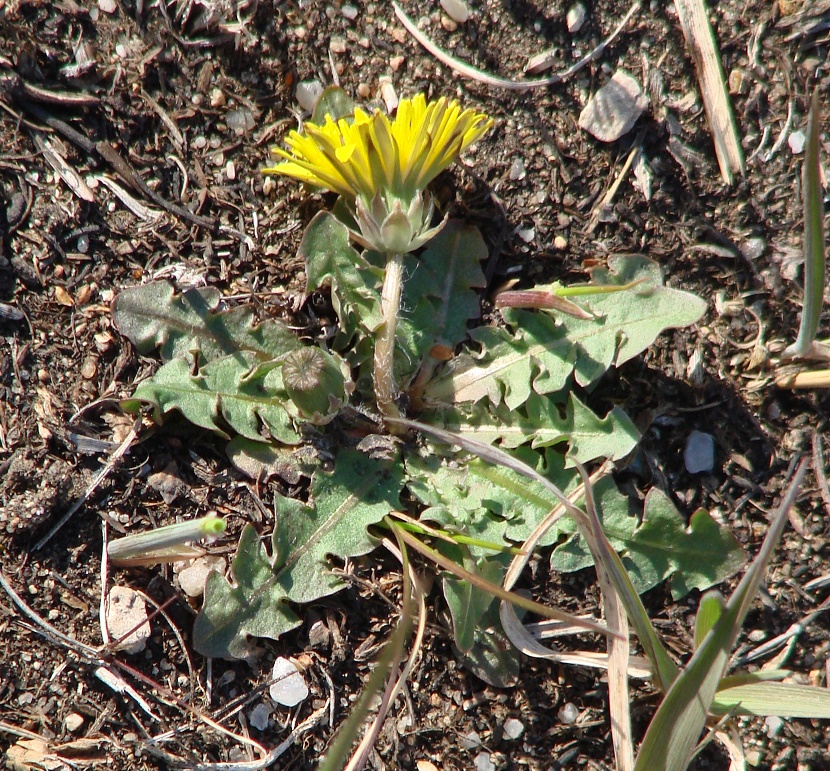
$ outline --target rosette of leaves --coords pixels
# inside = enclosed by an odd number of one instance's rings
[[[554,505],[547,494],[473,458],[447,457],[446,451],[405,442],[394,444],[396,455],[382,460],[360,452],[367,430],[383,431],[357,411],[372,413],[376,405],[371,373],[373,342],[382,324],[383,255],[352,245],[349,209],[318,212],[307,227],[299,249],[307,274],[306,293],[328,293],[339,324],[326,349],[301,343],[285,325],[270,319],[256,322],[249,308],[223,308],[218,291],[203,288],[178,294],[167,283],[152,283],[122,291],[114,306],[115,325],[146,355],[157,349],[163,363],[153,377],[140,383],[124,407],[135,410],[145,402],[159,423],[172,411],[229,442],[229,455],[238,466],[255,474],[267,469],[293,480],[301,473],[311,473],[310,501],[294,501],[275,492],[277,521],[267,550],[249,525],[243,532],[229,578],[212,575],[193,636],[198,651],[214,656],[239,657],[249,650],[251,636],[276,638],[301,623],[297,608],[342,588],[329,560],[365,554],[377,543],[371,530],[404,500],[418,502],[411,515],[426,517],[457,536],[508,546],[521,542]],[[404,285],[395,339],[394,374],[401,388],[400,403],[419,419],[502,447],[559,479],[564,489],[575,480],[573,461],[625,457],[639,439],[633,423],[619,407],[599,416],[591,409],[589,389],[608,370],[641,353],[665,330],[694,323],[706,308],[693,294],[664,286],[658,266],[644,257],[620,256],[593,272],[591,283],[579,288],[541,287],[538,293],[568,297],[582,311],[572,316],[544,307],[504,309],[497,324],[479,324],[487,247],[478,229],[451,219],[423,249],[404,255]],[[671,577],[673,592],[711,585],[737,569],[739,548],[722,533],[713,539],[706,568],[701,570],[694,548],[671,551],[676,535],[684,529],[680,516],[664,499],[648,507],[642,524],[619,501],[609,499],[609,522],[630,565],[639,570],[641,590]],[[475,602],[480,611],[454,630],[473,666],[501,644],[496,636],[476,634],[469,626],[492,617],[487,601]],[[339,449],[331,469],[308,469],[296,459],[306,444],[309,423],[317,435],[329,433],[332,448],[350,436],[355,446]],[[574,570],[589,563],[573,529],[551,534],[555,565]],[[468,545],[460,547],[463,559],[497,581],[491,551]],[[691,525],[707,537],[719,528],[703,513]],[[459,587],[446,583],[451,608],[459,606]],[[673,543],[654,544],[655,535]]]

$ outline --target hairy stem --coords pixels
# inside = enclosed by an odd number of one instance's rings
[[[378,409],[384,417],[400,417],[400,412],[395,401],[397,391],[393,369],[395,341],[403,278],[403,254],[393,253],[388,255],[382,291],[381,305],[383,320],[383,324],[379,331],[374,350],[374,373],[375,391]]]

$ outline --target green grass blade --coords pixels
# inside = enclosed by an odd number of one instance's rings
[[[813,94],[807,127],[807,137],[802,175],[802,186],[804,225],[804,295],[802,315],[796,342],[785,350],[784,356],[797,357],[809,355],[818,327],[822,307],[825,276],[825,244],[823,228],[823,210],[822,191],[820,179],[819,134],[821,120],[817,88]]]
[[[759,681],[724,689],[719,689],[715,697],[711,710],[716,715],[730,714],[756,716],[776,716],[792,718],[830,719],[830,692],[827,688],[759,680]]]
[[[787,520],[787,514],[795,499],[807,468],[807,461],[801,464],[773,521],[759,553],[749,568],[729,601],[723,614],[697,650],[679,677],[675,680],[648,728],[635,767],[635,771],[684,771],[691,759],[744,619],[765,575],[767,566]]]

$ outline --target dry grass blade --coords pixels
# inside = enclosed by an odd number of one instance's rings
[[[721,174],[725,183],[731,185],[735,174],[745,174],[745,161],[734,115],[725,80],[717,44],[708,16],[708,12],[704,0],[676,0],[675,4],[682,29],[687,41],[697,73],[708,122],[712,133]]]
[[[594,49],[566,70],[549,77],[540,79],[517,81],[491,75],[459,60],[443,50],[422,33],[397,3],[393,0],[392,5],[399,20],[413,37],[440,62],[459,74],[492,87],[521,91],[547,87],[564,81],[592,61],[598,58],[604,51],[620,34],[641,5],[640,0],[636,0],[620,23],[608,37]]]
[[[620,598],[603,561],[596,559],[595,567],[601,590],[606,621],[609,628],[608,639],[608,669],[609,707],[613,746],[618,771],[630,771],[634,766],[634,746],[629,705],[630,701],[627,674],[629,662],[629,631],[628,620]],[[585,492],[586,512],[596,531],[601,534],[602,530],[597,511],[592,482],[581,464],[577,463],[577,469],[582,479]]]
[[[669,655],[653,627],[642,603],[621,560],[600,527],[595,527],[586,513],[574,505],[559,488],[533,469],[499,448],[425,424],[406,419],[387,419],[388,422],[421,432],[443,443],[459,446],[488,462],[506,467],[540,484],[556,498],[574,519],[587,543],[595,562],[602,562],[625,607],[627,614],[646,653],[654,668],[656,685],[662,690],[667,690],[677,675],[678,669]]]

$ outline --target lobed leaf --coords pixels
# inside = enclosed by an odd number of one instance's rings
[[[273,556],[269,559],[253,528],[247,527],[243,533],[232,569],[233,583],[219,576],[212,577],[206,588],[204,605],[194,625],[194,645],[201,654],[217,657],[240,657],[249,650],[247,636],[276,639],[299,624],[299,619],[287,606],[288,602],[307,603],[336,592],[346,585],[330,569],[329,554],[343,559],[368,553],[376,545],[365,529],[382,519],[390,510],[400,506],[399,496],[404,484],[400,464],[391,464],[371,459],[355,451],[339,453],[334,471],[330,475],[317,470],[311,482],[311,505],[279,496],[277,520],[272,538]]]
[[[140,383],[131,398],[122,403],[126,410],[136,410],[139,402],[147,402],[153,405],[155,422],[161,423],[165,414],[176,409],[188,420],[194,424],[229,438],[226,427],[249,439],[264,441],[261,428],[265,427],[273,438],[285,444],[297,444],[301,439],[293,427],[291,418],[283,406],[287,398],[282,388],[281,375],[274,361],[263,362],[251,351],[213,360],[193,374],[187,361],[180,358],[173,359],[158,370],[153,377]]]
[[[305,261],[308,292],[327,286],[331,288],[332,303],[341,325],[336,348],[341,348],[352,339],[359,329],[365,334],[376,331],[382,322],[380,296],[378,289],[382,282],[382,275],[350,245],[348,228],[330,212],[321,211],[309,222],[297,254]]]
[[[221,294],[214,288],[192,289],[180,294],[168,282],[158,281],[123,290],[116,298],[112,309],[115,327],[131,341],[142,355],[151,354],[157,347],[163,361],[185,357],[197,350],[206,362],[246,350],[271,358],[277,358],[301,346],[297,336],[281,322],[272,319],[256,324],[251,307],[243,306],[221,311]]]
[[[642,523],[631,512],[628,500],[618,492],[612,480],[604,479],[595,488],[600,511],[600,517],[603,529],[610,542],[621,555],[637,592],[641,594],[669,578],[673,598],[677,600],[693,589],[703,590],[733,575],[745,564],[745,554],[729,529],[720,526],[702,508],[694,513],[687,528],[682,517],[665,494],[655,488],[646,497]],[[556,548],[551,555],[551,564],[554,569],[566,572],[582,569],[593,564],[593,559],[581,536],[575,533],[567,541]]]
[[[585,463],[599,457],[618,459],[626,456],[635,446],[639,438],[639,433],[633,423],[621,409],[615,407],[603,419],[598,416],[572,393],[546,397],[531,394],[522,407],[512,410],[503,405],[493,408],[478,404],[453,409],[437,410],[430,415],[430,422],[436,423],[451,431],[491,444],[499,443],[506,450],[526,444],[535,449],[567,442],[567,457]]]
[[[411,259],[403,290],[402,311],[397,332],[399,351],[409,372],[437,343],[452,349],[466,337],[468,321],[480,317],[480,296],[476,290],[487,285],[479,263],[487,257],[487,248],[478,229],[451,219],[418,257]]]
[[[479,328],[470,333],[479,350],[475,354],[464,353],[449,363],[426,389],[425,398],[454,404],[487,400],[495,406],[503,401],[511,411],[526,402],[532,393],[543,395],[562,389],[572,372],[580,385],[590,385],[612,366],[618,366],[646,349],[663,330],[691,324],[701,317],[707,306],[703,300],[692,294],[663,286],[659,266],[646,258],[634,254],[609,258],[610,270],[594,270],[595,295],[579,295],[579,304],[591,312],[592,317],[585,319],[562,315],[558,324],[548,312],[532,313],[524,310],[506,309],[503,313],[508,329]],[[630,285],[625,291],[603,292],[603,287]]]

